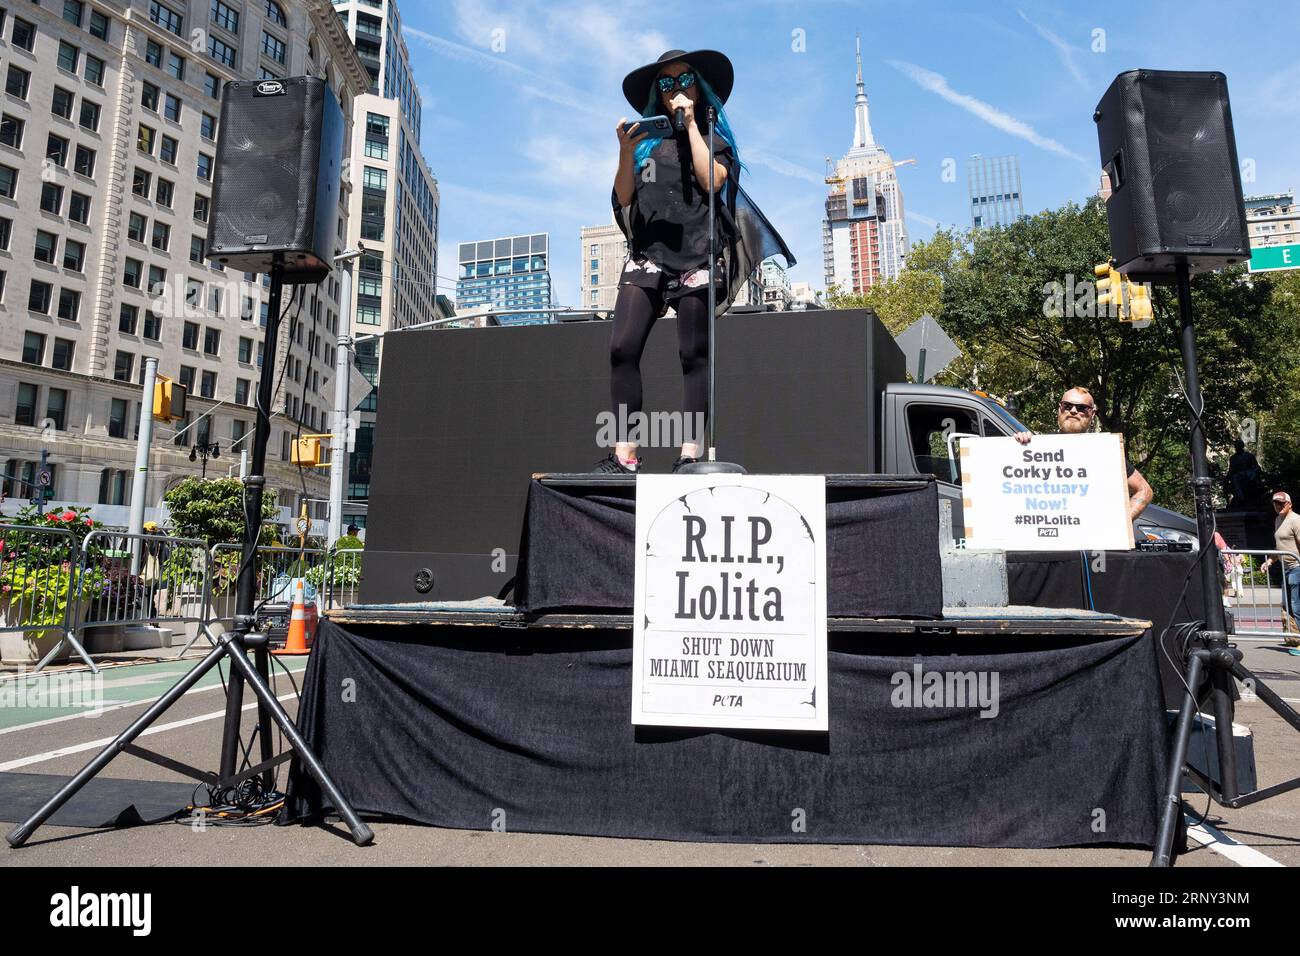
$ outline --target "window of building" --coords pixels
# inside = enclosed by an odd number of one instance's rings
[[[123,303],[120,308],[119,319],[119,332],[132,335],[136,333],[139,312],[139,308],[133,304]]]
[[[284,42],[270,33],[264,31],[262,37],[262,42],[261,46],[263,55],[275,61],[283,64],[285,62],[286,46]]]
[[[92,10],[89,23],[88,30],[91,35],[99,39],[107,41],[110,37],[110,28],[111,20],[107,15],[100,12]]]
[[[32,278],[29,290],[28,310],[42,314],[49,314],[53,288],[51,284]]]
[[[202,137],[210,141],[215,141],[217,121],[216,117],[207,113],[203,113],[201,119],[201,133]]]
[[[9,250],[12,233],[12,220],[4,217],[0,217],[0,250]]]
[[[150,7],[150,19],[155,23],[178,36],[183,36],[183,16],[157,0],[151,0]]]
[[[42,211],[57,215],[61,213],[63,190],[63,186],[56,183],[47,182],[42,185],[40,207]]]
[[[204,181],[211,181],[212,157],[203,153],[199,153],[197,158],[196,171],[198,178]]]
[[[84,269],[85,251],[86,247],[84,243],[71,239],[64,239],[64,257],[63,262],[64,268],[81,273]]]
[[[78,145],[76,149],[74,161],[74,173],[89,178],[93,177],[95,168],[96,156],[96,151],[86,146]]]
[[[0,119],[0,144],[16,149],[21,149],[24,127],[24,121],[5,113]]]
[[[67,321],[77,321],[79,317],[79,310],[81,299],[81,291],[65,288],[60,290],[58,309],[58,317]]]
[[[175,166],[177,161],[179,144],[175,138],[166,135],[162,135],[160,143],[159,159],[163,162]]]
[[[275,0],[266,0],[265,5],[265,13],[266,19],[275,25],[282,27],[287,27],[287,20],[283,10]]]
[[[148,171],[142,168],[137,167],[133,172],[133,180],[132,191],[134,195],[144,198],[148,198],[152,178],[152,174]]]
[[[37,261],[48,263],[54,263],[57,253],[58,237],[51,233],[38,229],[35,236],[35,245],[34,256]]]
[[[186,61],[184,57],[172,51],[168,51],[166,72],[175,79],[179,81],[184,81],[186,64]]]
[[[101,473],[99,491],[99,503],[107,505],[122,505],[128,502],[128,488],[129,472],[119,469],[103,469]]]
[[[127,433],[129,406],[127,400],[120,398],[113,398],[110,403],[110,409],[108,421],[108,432],[110,438],[127,438]]]
[[[68,401],[68,390],[51,387],[48,391],[46,406],[46,417],[52,420],[56,430],[66,430],[66,421]]]
[[[169,247],[170,237],[170,226],[165,223],[156,220],[153,226],[151,243],[152,247],[161,251],[167,251]]]
[[[164,51],[163,46],[155,41],[151,40],[146,40],[145,59],[148,64],[157,68],[161,67]]]
[[[182,106],[180,98],[170,94],[165,94],[164,103],[164,114],[165,118],[173,122],[180,123]]]
[[[126,258],[124,263],[123,282],[125,286],[132,288],[140,289],[143,269],[143,265],[141,261],[131,258]]]
[[[10,38],[13,45],[28,52],[33,50],[36,31],[35,25],[19,17],[14,17],[11,30]]]
[[[220,40],[214,35],[209,34],[207,48],[208,55],[213,59],[229,67],[234,67],[236,63],[236,56],[234,48]]]
[[[204,86],[205,93],[210,97],[216,99],[220,99],[221,85],[221,81],[219,77],[211,73],[205,73]]]
[[[77,223],[86,224],[89,218],[91,199],[88,195],[73,192],[71,195],[68,214],[69,219]]]
[[[141,89],[141,105],[150,111],[157,112],[161,92],[158,86],[147,81],[143,81]]]
[[[57,63],[59,68],[71,73],[75,73],[79,62],[80,48],[65,41],[60,41],[57,59]]]
[[[211,7],[211,19],[213,23],[232,33],[238,33],[239,27],[239,13],[221,0],[213,0]]]
[[[179,380],[186,389],[187,393],[193,393],[194,389],[194,382],[196,371],[193,367],[182,365],[179,371]]]
[[[142,124],[138,127],[137,144],[137,149],[152,156],[156,134],[155,130]]]
[[[105,65],[104,61],[88,53],[85,58],[83,70],[83,78],[88,82],[94,85],[102,88],[103,84],[104,72]]]
[[[53,92],[51,110],[52,114],[65,119],[71,119],[75,97],[72,92],[56,86]]]
[[[64,0],[63,7],[63,19],[79,28],[81,27],[84,14],[84,6],[81,0]]]
[[[71,371],[73,366],[73,358],[75,350],[75,344],[72,340],[55,337],[51,358],[51,367],[60,370]]]
[[[142,336],[153,341],[160,341],[161,337],[161,319],[157,314],[150,310],[146,310],[142,331]]]
[[[209,216],[209,206],[210,202],[209,197],[201,195],[196,195],[194,199],[194,209],[193,218],[200,222],[207,223]]]
[[[16,186],[18,179],[18,174],[17,170],[11,167],[0,165],[0,196],[7,198],[14,198],[16,191]]]
[[[37,385],[19,382],[17,389],[14,420],[16,425],[34,426],[36,421]]]
[[[51,133],[47,139],[46,159],[62,168],[66,168],[69,147],[70,143],[67,139]]]
[[[199,327],[196,322],[186,321],[183,326],[182,347],[188,350],[198,350],[198,345]]]
[[[150,265],[149,270],[149,291],[157,296],[166,290],[167,269],[154,265]]]
[[[173,203],[174,191],[174,184],[172,181],[159,177],[155,194],[155,200],[161,205],[167,208],[171,208]]]
[[[79,125],[84,128],[93,132],[97,132],[101,114],[101,109],[100,105],[83,98],[80,109],[79,118]]]
[[[26,102],[28,95],[30,73],[10,63],[8,69],[6,83],[6,93]]]
[[[190,260],[198,264],[204,263],[206,259],[206,241],[204,236],[191,236],[190,253]]]
[[[120,350],[115,353],[114,372],[114,379],[118,381],[130,382],[134,368],[135,356],[131,353]]]
[[[24,336],[22,362],[26,364],[42,365],[44,361],[46,335],[29,331]]]
[[[147,229],[147,221],[144,216],[138,213],[131,213],[128,222],[128,239],[132,241],[143,243],[145,240]]]
[[[215,398],[217,380],[217,373],[209,370],[202,371],[200,386],[200,396],[206,398]]]
[[[204,331],[204,339],[203,352],[207,355],[214,357],[219,357],[221,336],[220,330],[215,328],[207,327]]]

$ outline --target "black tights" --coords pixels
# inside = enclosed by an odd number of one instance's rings
[[[663,302],[659,293],[628,283],[620,288],[615,309],[610,349],[613,411],[620,421],[619,406],[625,406],[628,417],[642,410],[642,383],[640,364],[645,345]],[[703,443],[703,429],[708,413],[708,348],[707,289],[676,299],[679,352],[684,378],[684,410],[688,425],[687,437]],[[701,432],[691,435],[697,421]]]

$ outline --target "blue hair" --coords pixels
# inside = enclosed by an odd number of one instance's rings
[[[697,80],[702,93],[704,103],[713,107],[716,113],[715,133],[722,138],[730,148],[738,166],[745,168],[740,161],[738,148],[723,105],[707,82],[697,72]],[[634,156],[634,167],[638,172],[649,159],[650,155],[664,138],[650,136],[638,143]],[[660,96],[657,89],[652,87],[648,102],[641,115],[644,119],[660,114]]]

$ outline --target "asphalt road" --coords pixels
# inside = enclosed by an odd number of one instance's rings
[[[25,848],[14,850],[0,843],[0,866],[193,865],[482,865],[917,866],[1147,866],[1148,851],[1119,849],[1006,850],[873,846],[700,844],[449,830],[392,823],[376,823],[374,846],[354,848],[341,827],[194,828],[189,825],[166,823],[119,831],[50,827],[40,829]],[[70,716],[76,709],[0,707],[0,771],[65,775],[74,773],[112,736],[128,725],[176,677],[176,664],[137,664],[106,671],[104,695],[112,704],[98,717]],[[1205,845],[1193,844],[1178,866],[1300,865],[1300,791],[1238,811],[1212,807]],[[214,684],[190,693],[165,714],[142,744],[201,768],[217,764],[224,695]],[[1253,728],[1260,785],[1269,785],[1300,773],[1300,737],[1257,700],[1241,702],[1237,720]],[[1289,656],[1281,646],[1250,646],[1246,661],[1285,698],[1300,702],[1300,657]],[[183,776],[130,755],[118,756],[104,776],[156,780],[183,780]],[[292,686],[280,674],[276,689],[291,714],[295,711]],[[1205,797],[1189,795],[1189,805],[1203,812]],[[255,712],[245,711],[247,733]],[[13,816],[0,806],[0,820]]]

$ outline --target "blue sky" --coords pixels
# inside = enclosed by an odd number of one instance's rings
[[[669,49],[721,48],[736,65],[736,87],[727,108],[748,173],[742,181],[799,258],[791,279],[822,287],[820,232],[826,156],[837,158],[852,145],[855,35],[862,33],[864,73],[875,139],[897,159],[917,159],[899,170],[912,239],[929,237],[938,224],[968,225],[965,165],[969,155],[1020,155],[1026,213],[1084,198],[1096,188],[1098,161],[1092,110],[1115,74],[1133,68],[1220,70],[1227,74],[1240,157],[1247,168],[1246,194],[1300,188],[1300,15],[1294,2],[1223,3],[895,2],[728,0],[713,3],[455,0],[401,6],[407,41],[424,101],[423,151],[441,186],[439,290],[454,295],[457,242],[527,232],[550,232],[556,304],[577,303],[581,226],[609,223],[609,195],[617,157],[614,124],[631,111],[619,92],[624,74]]]

